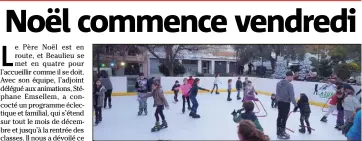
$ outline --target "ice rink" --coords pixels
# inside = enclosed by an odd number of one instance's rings
[[[94,140],[238,140],[237,133],[237,123],[233,123],[231,112],[235,109],[241,109],[241,101],[236,99],[236,94],[234,91],[231,98],[234,100],[227,102],[227,93],[221,93],[218,95],[207,93],[199,94],[197,98],[199,103],[198,113],[202,117],[196,120],[188,116],[189,112],[187,111],[183,115],[181,111],[182,107],[182,99],[179,94],[179,103],[173,104],[173,95],[166,95],[170,108],[163,110],[168,124],[168,128],[152,133],[151,130],[155,123],[153,101],[152,97],[148,99],[148,116],[138,116],[138,102],[135,96],[124,96],[112,97],[112,109],[103,109],[103,121],[99,125],[94,127]],[[315,129],[311,134],[302,134],[298,132],[299,126],[299,113],[292,113],[287,122],[287,127],[296,133],[287,131],[290,135],[292,140],[346,140],[339,130],[334,129],[336,120],[336,116],[330,115],[328,118],[328,123],[323,123],[319,121],[323,114],[321,107],[311,106],[312,110],[310,118],[311,127]],[[270,97],[261,94],[257,96],[263,104],[268,114],[266,117],[259,117],[259,120],[264,129],[265,134],[269,135],[272,140],[278,140],[276,137],[276,127],[277,109],[271,108],[271,104]],[[260,105],[260,112],[256,115],[263,115],[264,113]],[[295,107],[291,106],[291,110]],[[258,111],[255,107],[254,111]]]

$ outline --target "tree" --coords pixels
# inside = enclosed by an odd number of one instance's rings
[[[311,65],[316,68],[318,75],[320,72],[319,66],[321,61],[322,60],[328,59],[327,58],[329,50],[333,49],[336,45],[304,45],[305,48],[307,52],[311,53],[312,54],[317,55],[316,64],[315,66]],[[313,64],[313,61],[312,62]]]
[[[304,60],[306,51],[304,47],[305,46],[299,45],[287,45],[287,47],[286,45],[282,51],[281,49],[281,53],[284,58],[285,59],[293,61],[297,61],[296,60],[300,61]]]
[[[255,47],[254,49],[253,45],[235,45],[233,46],[234,50],[238,53],[236,53],[237,59],[239,65],[243,66],[252,60],[253,56],[255,52]]]
[[[198,52],[205,49],[211,48],[211,46],[207,45],[178,45],[164,44],[162,45],[135,45],[133,46],[140,48],[138,49],[143,49],[151,54],[162,64],[168,69],[169,75],[170,76],[175,76],[174,67],[175,69],[175,62],[176,62],[178,58],[182,58],[183,54],[181,53],[184,51]]]
[[[312,62],[311,63],[310,65],[315,68],[318,68],[319,64],[317,63],[319,63],[317,59],[315,57],[312,57],[308,59]]]
[[[134,52],[132,53],[140,54],[141,52],[142,51],[138,48],[132,45],[128,45],[112,44],[94,44],[93,47],[93,56],[96,58],[94,64],[96,65],[98,73],[99,71],[100,73],[100,62],[101,56],[105,55],[106,51],[105,53],[106,48],[108,48],[110,49],[109,53],[106,54],[110,55],[117,57],[120,56],[122,60],[126,60],[127,54],[131,49]]]
[[[360,69],[357,64],[352,62],[353,63],[347,63],[337,64],[334,68],[335,74],[336,72],[337,77],[343,81],[344,81],[350,78],[352,74],[353,73],[359,71],[360,71]]]
[[[319,70],[319,72],[320,76],[324,77],[328,77],[331,76],[332,72],[332,67],[329,60],[321,60],[319,64],[319,66],[317,70]]]
[[[93,60],[93,64],[95,64],[97,68],[97,71],[99,74],[100,70],[100,55],[105,52],[101,49],[102,45],[96,44],[94,45],[93,46],[93,56],[97,59]]]
[[[347,57],[347,52],[346,47],[342,46],[343,45],[338,45],[333,48],[329,49],[328,56],[329,54],[332,65],[336,65],[340,63],[345,63],[348,58]]]
[[[185,69],[183,65],[177,61],[176,61],[174,65],[174,71],[173,69],[174,75],[175,76],[181,75],[185,73]],[[170,73],[166,65],[165,64],[161,64],[159,67],[159,69],[160,73],[161,73],[165,76],[170,76]]]

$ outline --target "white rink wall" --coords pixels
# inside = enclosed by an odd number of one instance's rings
[[[123,92],[121,93],[127,92],[127,77],[110,77],[110,79],[112,83],[113,88],[113,92]]]
[[[323,105],[327,101],[330,96],[334,94],[335,90],[334,86],[324,83],[311,82],[299,81],[292,81],[296,95],[296,98],[299,98],[299,93],[304,93],[308,96],[310,101],[316,105]],[[252,82],[256,90],[264,94],[268,94],[275,93],[276,88],[276,84],[281,80],[279,79],[272,79],[264,78],[248,77]],[[113,93],[127,93],[127,77],[110,77],[113,85]],[[161,84],[165,92],[170,92],[172,87],[177,79],[182,85],[184,77],[161,77]],[[200,79],[200,85],[198,86],[211,90],[213,86],[214,81],[215,77],[193,77]],[[238,77],[219,77],[219,81],[222,83],[217,86],[219,86],[219,90],[224,91],[227,89],[227,83],[228,79],[232,79],[232,86],[235,90],[235,84]],[[362,87],[356,85],[352,85],[357,93]],[[316,83],[318,86],[318,93],[314,95]],[[241,77],[241,80],[244,81],[245,77]]]
[[[299,98],[299,93],[303,93],[307,94],[308,97],[311,102],[313,102],[318,105],[323,104],[327,101],[329,97],[335,93],[335,89],[336,88],[331,85],[324,83],[313,82],[297,81],[292,81],[296,95],[296,98]],[[281,80],[279,79],[258,78],[254,77],[248,77],[248,79],[253,82],[252,83],[257,91],[259,91],[267,93],[275,93],[276,89],[276,84]],[[181,84],[184,77],[162,77],[161,80],[161,84],[165,92],[166,91],[170,91],[175,81],[178,80]],[[211,90],[213,86],[214,81],[215,77],[196,77],[200,79],[200,85],[198,86]],[[237,80],[238,77],[219,77],[219,81],[223,84],[218,85],[220,90],[225,90],[227,89],[227,85],[228,79],[232,79],[232,86],[234,90],[235,88],[235,84]],[[316,83],[317,85],[318,83],[318,93],[314,95]],[[356,92],[360,90],[360,86],[353,86]],[[241,80],[244,81],[245,77],[241,77]]]

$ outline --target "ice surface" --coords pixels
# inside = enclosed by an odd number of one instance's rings
[[[112,109],[107,109],[103,110],[103,121],[99,125],[94,127],[94,140],[238,140],[237,133],[237,124],[233,122],[231,112],[235,109],[241,109],[241,101],[236,101],[236,93],[232,93],[232,102],[226,101],[227,97],[227,93],[222,93],[218,95],[206,93],[208,94],[199,94],[197,98],[199,103],[198,113],[202,117],[199,119],[194,119],[188,116],[189,112],[187,111],[183,115],[181,111],[182,105],[182,99],[179,95],[179,103],[173,104],[173,95],[165,95],[170,105],[170,109],[165,109],[164,112],[169,127],[153,134],[150,129],[154,126],[155,121],[153,103],[153,98],[148,99],[148,116],[137,116],[138,108],[138,103],[135,96],[128,96],[112,97]],[[310,118],[311,127],[315,129],[311,134],[302,134],[298,132],[299,124],[299,113],[292,113],[287,122],[287,127],[296,133],[292,133],[287,130],[291,137],[291,140],[346,140],[339,130],[334,129],[336,117],[331,114],[328,118],[328,123],[323,123],[319,121],[323,114],[321,107],[311,106],[312,110]],[[272,140],[277,140],[276,135],[276,127],[277,109],[271,108],[270,96],[261,95],[256,96],[261,100],[268,113],[267,117],[259,117],[259,120],[264,129],[265,134],[269,135]],[[258,115],[264,114],[262,110]],[[295,107],[291,106],[291,110]]]

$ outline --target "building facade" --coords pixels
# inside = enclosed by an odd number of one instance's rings
[[[99,60],[101,68],[99,69],[108,71],[109,74],[112,74],[112,76],[132,76],[137,75],[141,72],[148,74],[148,59],[147,52],[138,49],[130,46],[124,45],[99,45],[94,48],[94,51],[99,52]],[[95,71],[97,71],[97,55],[95,52],[93,59],[94,72]]]
[[[236,61],[235,52],[231,46],[227,45],[219,45],[221,46],[206,47],[197,51],[183,50],[179,52],[176,58],[185,68],[186,72],[184,76],[194,75],[198,73],[207,74],[213,75],[217,73],[224,74],[237,73],[237,65]],[[148,53],[149,75],[154,76],[163,76],[159,71],[158,67],[160,64],[158,60],[152,54]],[[159,57],[165,56],[165,52],[159,49],[156,53]]]

